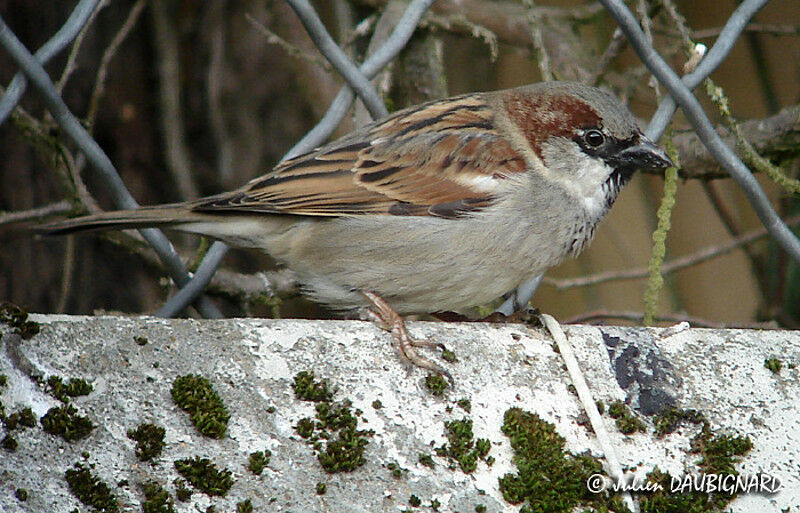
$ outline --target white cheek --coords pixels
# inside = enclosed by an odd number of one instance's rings
[[[572,176],[562,182],[583,207],[590,219],[599,219],[608,211],[608,201],[607,192],[603,185],[606,180],[613,170],[600,160],[582,156],[577,159]]]

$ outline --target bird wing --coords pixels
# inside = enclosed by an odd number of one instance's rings
[[[471,95],[437,101],[403,110],[316,150],[281,163],[271,173],[255,179],[240,189],[210,198],[195,205],[193,210],[202,212],[279,213],[314,216],[340,216],[365,214],[426,215],[451,218],[488,206],[506,178],[525,171],[524,159],[498,131],[493,121],[493,112],[482,96]]]

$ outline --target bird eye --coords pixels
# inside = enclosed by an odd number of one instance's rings
[[[598,147],[604,143],[605,138],[601,131],[596,129],[592,129],[585,132],[584,139],[589,146],[594,147]]]

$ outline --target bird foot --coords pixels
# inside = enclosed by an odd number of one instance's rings
[[[426,340],[416,340],[409,335],[403,318],[379,295],[370,291],[361,291],[370,303],[371,307],[365,308],[361,312],[365,319],[373,322],[383,329],[391,333],[393,341],[397,346],[402,359],[416,366],[444,376],[453,384],[454,380],[448,371],[435,363],[422,356],[416,351],[415,347],[432,347],[446,349],[443,344]]]

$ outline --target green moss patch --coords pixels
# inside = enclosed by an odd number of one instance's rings
[[[623,402],[618,400],[611,403],[608,408],[608,412],[611,417],[614,418],[618,429],[624,434],[629,435],[639,431],[644,432],[646,428],[645,424],[635,416],[628,406]]]
[[[136,441],[135,454],[140,461],[148,461],[161,455],[164,445],[165,430],[163,427],[147,423],[142,423],[135,429],[128,430],[127,434],[128,438]]]
[[[246,499],[237,503],[236,509],[237,513],[253,513],[254,509],[252,503],[250,499]]]
[[[231,471],[225,469],[219,470],[213,462],[206,458],[196,457],[192,459],[183,459],[174,461],[174,465],[179,474],[196,488],[210,496],[225,496],[234,482]]]
[[[471,419],[464,418],[464,419],[445,422],[446,434],[448,442],[435,450],[437,455],[448,458],[452,461],[458,464],[462,471],[466,473],[472,473],[477,467],[477,463],[479,459],[486,459],[490,449],[490,443],[488,439],[474,439],[473,434],[473,423]]]
[[[6,434],[0,442],[0,447],[5,450],[9,452],[14,452],[18,447],[18,442],[14,436],[10,434]]]
[[[608,499],[590,494],[586,486],[587,479],[593,474],[602,472],[602,465],[595,459],[588,456],[576,456],[564,451],[565,439],[556,432],[554,426],[544,421],[537,415],[518,408],[511,408],[505,412],[502,432],[509,438],[514,454],[512,461],[517,467],[517,474],[507,474],[499,479],[500,489],[505,500],[513,504],[525,503],[521,511],[545,513],[568,513],[578,506],[584,507],[591,506],[600,509],[606,506],[600,502]]]
[[[7,431],[12,431],[17,429],[20,427],[34,427],[36,424],[36,418],[30,407],[27,407],[9,415],[0,415],[0,417],[4,426]]]
[[[313,371],[302,371],[295,375],[292,385],[292,388],[295,393],[296,398],[304,401],[321,402],[328,402],[332,400],[333,394],[326,380],[315,380],[315,376]]]
[[[264,451],[260,451],[254,452],[249,455],[248,464],[248,468],[252,473],[256,475],[260,475],[265,467],[270,463],[271,453],[268,449]]]
[[[653,418],[654,426],[654,432],[657,437],[662,437],[673,432],[683,423],[702,424],[707,426],[707,421],[703,413],[693,409],[681,409],[673,407],[669,407]]]
[[[219,396],[213,388],[209,380],[200,376],[191,374],[176,378],[170,393],[174,401],[180,408],[190,414],[190,419],[200,433],[211,438],[222,438],[225,434],[230,416],[227,409]]]
[[[655,468],[647,477],[648,482],[660,484],[663,490],[643,496],[640,503],[642,513],[669,513],[673,512],[714,513],[723,511],[737,494],[709,493],[693,490],[680,493],[669,493],[676,478]],[[699,418],[692,414],[690,420],[703,424],[700,433],[693,438],[690,445],[692,452],[701,456],[697,463],[703,474],[729,475],[738,476],[735,466],[752,448],[752,442],[749,437],[729,434],[716,434],[711,431],[708,422],[701,414]]]
[[[119,508],[116,497],[108,486],[104,482],[94,475],[85,467],[78,462],[72,469],[65,471],[65,478],[71,492],[77,499],[97,512],[112,513],[118,512]]]
[[[165,489],[157,481],[150,481],[142,485],[142,490],[145,496],[145,500],[142,504],[142,509],[143,513],[176,513],[173,499]]]
[[[419,463],[429,468],[434,468],[435,464],[433,459],[431,455],[422,453],[418,453],[418,459]]]
[[[47,380],[48,390],[55,398],[64,403],[69,402],[70,398],[87,395],[93,391],[93,386],[83,379],[72,378],[65,384],[60,376],[50,376]]]
[[[425,379],[425,385],[428,390],[432,395],[437,396],[442,396],[445,392],[449,386],[448,382],[442,375],[438,374],[428,374]]]
[[[89,435],[95,426],[89,418],[84,416],[79,415],[75,407],[70,404],[66,404],[62,406],[52,408],[39,420],[45,432],[59,436],[70,442],[79,440]]]
[[[187,502],[190,498],[192,493],[191,489],[187,487],[187,484],[185,480],[180,478],[176,478],[173,483],[175,487],[175,495],[178,500],[182,502]]]
[[[39,333],[40,327],[38,323],[28,320],[28,313],[18,306],[8,302],[2,302],[0,305],[0,322],[8,325],[23,339],[27,340]]]
[[[783,366],[782,361],[777,358],[772,357],[765,359],[765,367],[769,370],[774,374],[779,374]]]
[[[27,501],[29,494],[27,490],[23,488],[19,488],[15,490],[15,496],[19,501],[23,502]]]
[[[316,381],[313,372],[303,371],[295,376],[292,387],[298,399],[315,401],[316,419],[308,418],[300,419],[295,427],[297,433],[312,444],[318,460],[326,472],[331,473],[354,471],[365,463],[364,453],[370,437],[374,435],[373,430],[358,430],[358,419],[363,413],[359,410],[353,410],[351,402],[347,399],[333,403],[333,394],[325,380]]]

